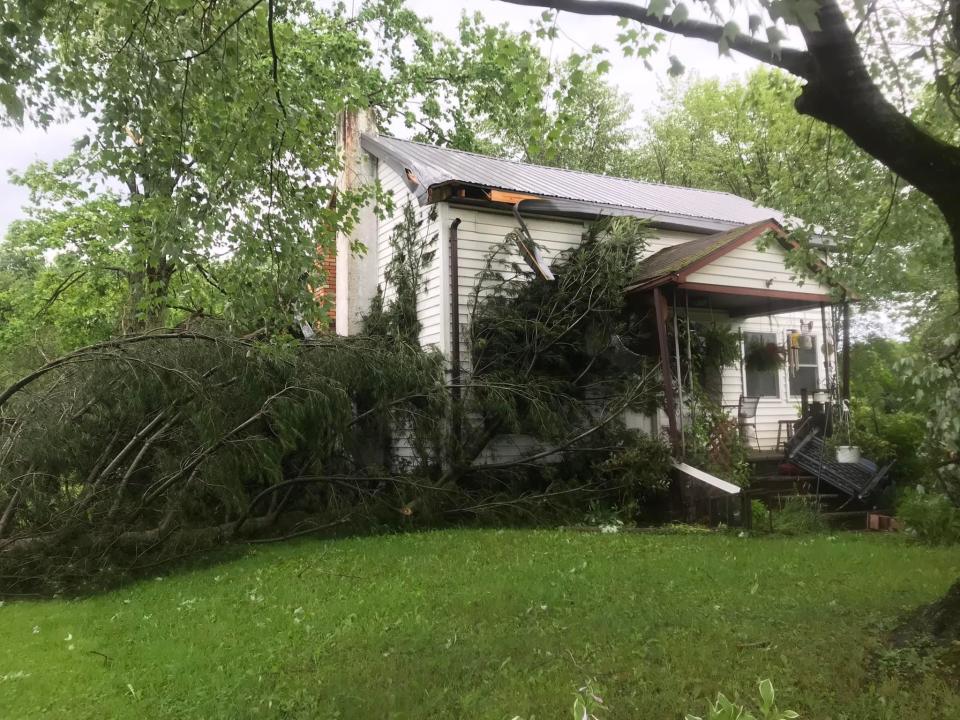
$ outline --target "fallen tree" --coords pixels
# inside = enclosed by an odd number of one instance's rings
[[[589,239],[555,263],[557,282],[533,281],[522,272],[494,270],[494,258],[476,293],[471,338],[473,370],[452,394],[443,357],[412,342],[408,314],[389,307],[367,335],[300,340],[284,334],[263,342],[231,336],[211,321],[186,331],[168,330],[124,337],[85,347],[48,362],[0,392],[0,593],[47,592],[102,584],[190,554],[234,542],[264,541],[347,527],[359,531],[498,519],[547,519],[582,515],[591,502],[634,510],[663,490],[669,454],[662,443],[625,429],[621,417],[625,408],[654,405],[659,384],[654,364],[611,344],[638,322],[627,311],[620,291],[638,242],[609,234]],[[531,451],[492,461],[487,450],[505,432],[529,435]],[[416,297],[415,287],[397,295],[399,302]]]

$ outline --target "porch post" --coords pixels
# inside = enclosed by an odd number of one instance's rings
[[[673,386],[673,379],[670,364],[670,357],[667,338],[667,312],[665,299],[659,287],[653,287],[653,294],[662,379],[665,398],[665,409],[668,419],[669,435],[672,448],[676,451],[678,446],[678,437]]]
[[[849,302],[844,298],[842,309],[843,317],[843,343],[842,366],[842,399],[850,400],[850,321]]]
[[[821,344],[823,355],[824,373],[824,378],[821,387],[829,392],[831,385],[830,361],[828,349],[829,345],[828,340],[828,328],[826,318],[826,305],[822,302],[820,303],[821,323],[822,332],[821,339]]]

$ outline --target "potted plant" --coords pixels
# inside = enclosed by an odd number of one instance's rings
[[[699,364],[706,369],[721,370],[725,367],[736,365],[741,360],[741,346],[739,333],[726,326],[719,323],[712,323],[711,325],[695,327],[701,338],[701,356]]]
[[[744,358],[745,365],[748,370],[759,372],[776,371],[780,370],[785,364],[785,352],[776,342],[761,342],[755,341],[750,344],[746,351]]]

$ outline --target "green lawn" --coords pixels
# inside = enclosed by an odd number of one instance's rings
[[[743,540],[732,535],[605,535],[536,531],[448,531],[260,547],[238,560],[141,582],[104,595],[76,601],[8,602],[0,608],[0,718],[499,718],[568,718],[578,689],[590,681],[608,708],[600,717],[623,720],[677,719],[719,692],[754,698],[758,679],[772,678],[782,704],[811,719],[960,718],[960,696],[932,677],[898,681],[870,675],[863,668],[864,648],[875,641],[878,624],[939,595],[960,572],[960,555],[954,550],[917,547],[898,538],[852,535]]]

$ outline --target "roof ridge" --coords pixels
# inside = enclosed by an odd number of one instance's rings
[[[386,139],[464,155],[505,162],[516,165],[559,171],[594,177],[603,177],[637,183],[643,185],[694,191],[735,198],[752,203],[755,207],[762,208],[756,202],[730,192],[707,189],[641,180],[614,175],[595,173],[567,168],[527,162],[469,151],[435,145],[423,142],[386,135],[370,133],[363,133],[376,139]]]

